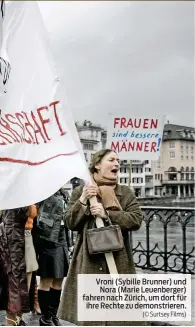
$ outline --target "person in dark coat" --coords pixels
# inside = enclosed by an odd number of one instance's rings
[[[63,219],[64,217],[65,207],[66,203],[63,195],[60,190],[47,199],[37,204],[38,209],[37,224],[34,234],[36,251],[38,258],[39,270],[38,268],[37,274],[40,278],[40,283],[38,289],[38,299],[42,315],[40,319],[40,326],[54,326],[52,325],[61,326],[60,322],[57,316],[56,317],[61,295],[61,291],[63,280],[67,275],[69,266],[68,247],[65,228]]]
[[[90,167],[90,171],[94,181],[94,185],[79,186],[73,190],[65,215],[65,222],[68,228],[73,231],[77,231],[77,238],[68,274],[63,291],[58,313],[59,318],[70,322],[77,325],[88,326],[102,325],[126,326],[145,325],[145,322],[131,321],[78,321],[77,310],[77,278],[78,274],[109,274],[109,272],[104,254],[99,254],[94,256],[89,254],[86,233],[88,229],[93,228],[94,220],[94,215],[106,220],[109,214],[111,222],[120,226],[123,236],[125,246],[123,250],[114,253],[114,257],[117,269],[119,274],[135,274],[136,272],[131,248],[129,244],[128,232],[134,230],[138,230],[141,225],[143,217],[139,204],[135,196],[128,186],[118,184],[119,159],[116,153],[110,150],[105,150],[98,151],[93,158]],[[91,206],[89,200],[93,196],[97,196],[98,202],[95,206]]]
[[[29,290],[31,282],[31,275],[33,270],[32,265],[37,269],[37,263],[31,258],[30,266],[26,261],[27,251],[31,254],[33,253],[33,248],[30,248],[31,243],[30,238],[30,228],[33,218],[30,211],[30,207],[2,211],[1,217],[0,230],[0,303],[0,310],[6,310],[6,325],[10,326],[19,325],[27,325],[22,318],[22,314],[30,311],[29,304]],[[26,238],[25,232],[28,231],[28,243],[25,242]]]

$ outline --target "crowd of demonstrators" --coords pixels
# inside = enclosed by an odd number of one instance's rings
[[[66,275],[69,267],[68,249],[71,245],[68,236],[67,228],[64,225],[64,220],[65,208],[67,199],[62,189],[54,194],[54,195],[38,204],[23,208],[2,211],[0,223],[0,310],[6,310],[6,326],[21,326],[26,324],[23,318],[23,314],[31,311],[35,313],[41,314],[40,321],[40,326],[61,325],[57,316],[57,312],[59,304],[63,279]],[[37,289],[37,283],[36,276],[40,276],[40,283]]]
[[[77,318],[77,274],[109,274],[108,268],[104,254],[91,255],[87,243],[87,230],[94,227],[97,216],[103,219],[105,225],[110,223],[119,225],[123,236],[124,247],[121,251],[113,253],[117,269],[119,274],[136,274],[132,251],[129,242],[129,231],[138,230],[142,222],[142,214],[137,199],[128,186],[118,184],[118,174],[120,167],[118,155],[109,149],[99,151],[95,154],[90,165],[90,171],[93,183],[89,185],[80,185],[73,190],[69,200],[67,194],[61,189],[49,198],[37,204],[24,208],[3,211],[0,220],[0,310],[6,310],[6,326],[26,325],[22,314],[32,311],[41,315],[39,321],[40,326],[61,326],[59,318],[77,325],[144,325],[144,322],[121,321],[111,322],[80,322]],[[90,205],[90,198],[97,196],[97,204]],[[76,236],[74,251],[70,232]],[[62,291],[62,282],[67,275],[63,292]],[[40,276],[40,282],[38,286],[36,276]]]

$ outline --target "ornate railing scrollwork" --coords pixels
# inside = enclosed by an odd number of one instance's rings
[[[177,207],[175,208],[153,207],[141,207],[143,214],[143,226],[137,232],[131,232],[132,248],[136,267],[152,270],[160,270],[165,272],[169,272],[195,274],[195,248],[194,244],[195,226],[195,213],[193,208],[181,208]],[[142,241],[139,240],[141,236]]]

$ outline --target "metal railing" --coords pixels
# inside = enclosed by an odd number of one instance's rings
[[[195,236],[195,213],[194,208],[166,207],[161,207],[143,206],[141,207],[143,214],[143,222],[141,227],[138,231],[130,232],[131,248],[132,248],[135,266],[139,268],[155,271],[159,271],[189,274],[195,274],[195,242],[194,244]],[[76,233],[71,231],[71,236],[74,244],[76,237]]]
[[[194,208],[166,207],[144,207],[143,205],[142,210],[144,219],[140,230],[131,233],[131,239],[135,265],[140,268],[147,269],[155,271],[160,270],[165,272],[184,273],[195,274],[195,245],[194,241],[195,237],[195,213]]]

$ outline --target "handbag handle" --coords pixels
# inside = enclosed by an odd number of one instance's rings
[[[113,225],[111,221],[110,217],[106,209],[105,211],[107,216],[106,221],[110,224],[108,225]]]

